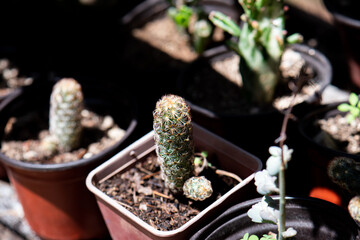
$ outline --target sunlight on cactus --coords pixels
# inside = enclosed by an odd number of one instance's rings
[[[193,175],[194,165],[194,154],[193,131],[189,107],[183,98],[173,95],[166,95],[156,103],[156,108],[153,114],[154,120],[153,125],[155,136],[156,151],[158,156],[158,160],[161,166],[162,174],[166,184],[174,193],[182,193],[184,182]]]
[[[245,13],[241,17],[242,23],[241,28],[236,23],[223,13],[216,11],[210,12],[209,19],[216,25],[237,38],[238,42],[228,41],[229,47],[235,51],[241,58],[239,68],[243,81],[243,88],[249,100],[259,105],[263,104],[272,103],[276,88],[279,83],[280,75],[279,66],[287,43],[293,43],[302,41],[302,37],[298,34],[294,34],[285,39],[284,8],[283,0],[239,0],[239,2]]]
[[[62,79],[54,85],[50,100],[50,111],[49,122],[50,126],[49,129],[51,136],[55,137],[57,142],[59,151],[69,151],[79,146],[82,131],[81,120],[81,112],[83,109],[83,95],[81,87],[79,83],[75,80],[71,78]]]

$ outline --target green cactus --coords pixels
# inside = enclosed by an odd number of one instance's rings
[[[51,94],[50,101],[50,106],[49,127],[50,135],[55,137],[57,142],[59,152],[60,151],[69,151],[79,146],[82,131],[81,120],[81,112],[83,109],[83,96],[82,89],[79,83],[75,80],[71,78],[64,78],[57,82],[54,86]]]
[[[223,13],[216,11],[210,12],[209,19],[216,25],[237,38],[238,42],[228,41],[229,47],[235,51],[241,58],[239,68],[243,81],[243,89],[249,100],[256,104],[261,105],[267,104],[272,102],[274,97],[275,91],[279,83],[280,75],[279,68],[282,55],[285,49],[285,44],[298,42],[302,40],[300,34],[294,34],[285,39],[284,8],[283,0],[238,0],[245,13],[241,16],[242,22],[241,28],[236,23]]]
[[[212,183],[203,176],[199,176],[201,177],[192,177],[187,180],[186,181],[183,186],[183,191],[185,196],[188,198],[198,201],[202,201],[206,199],[212,195],[213,191],[211,184]]]
[[[360,164],[356,162],[352,159],[344,157],[336,157],[329,163],[328,168],[328,175],[333,182],[334,182],[351,193],[356,195],[360,194]]]
[[[183,98],[175,95],[164,95],[156,104],[156,108],[153,113],[154,120],[153,123],[154,135],[156,150],[161,168],[162,174],[166,184],[173,193],[177,194],[183,192],[183,186],[185,181],[189,178],[193,176],[194,166],[194,155],[193,130],[189,107]]]
[[[208,44],[213,32],[213,27],[211,23],[208,19],[203,9],[197,0],[191,0],[187,1],[179,0],[168,0],[170,6],[168,9],[168,14],[177,26],[180,32],[185,33],[189,36],[193,49],[199,54],[203,53],[205,49]]]

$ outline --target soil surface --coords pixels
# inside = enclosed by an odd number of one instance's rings
[[[233,54],[219,61],[212,61],[210,66],[203,66],[199,67],[192,77],[194,78],[193,82],[184,91],[187,99],[198,105],[215,112],[220,113],[234,113],[253,112],[263,111],[264,109],[255,108],[247,109],[248,103],[244,97],[241,86],[242,82],[239,70],[239,63],[240,59],[238,55]],[[192,62],[200,56],[191,49],[189,35],[181,34],[172,20],[164,13],[164,16],[148,22],[144,27],[133,29],[132,33],[135,38],[140,39],[155,48],[177,60],[188,63]],[[277,97],[270,108],[274,107],[281,110],[288,108],[292,98],[291,91],[283,89],[279,90]],[[311,80],[303,88],[301,92],[296,96],[295,104],[303,102],[319,90],[320,86],[316,82]],[[222,33],[215,34],[218,42],[225,37],[219,37]],[[308,73],[313,75],[311,68]],[[284,91],[288,91],[285,96]],[[287,76],[287,73],[282,74]]]
[[[209,168],[200,174],[212,182],[213,192],[211,197],[203,201],[196,201],[190,200],[182,196],[175,196],[165,187],[164,182],[161,178],[160,173],[160,167],[157,162],[157,158],[155,152],[148,155],[143,162],[136,164],[136,166],[125,172],[119,173],[103,182],[98,183],[98,188],[116,201],[132,213],[153,227],[158,230],[165,231],[173,230],[179,228],[220,197],[238,183],[233,179],[226,176],[217,175],[214,171]]]
[[[317,137],[316,135],[316,140],[320,143],[325,145],[331,148],[335,149],[352,154],[360,154],[360,119],[356,118],[355,120],[350,123],[347,120],[346,115],[340,114],[333,117],[319,120],[318,122],[320,126],[323,131]]]
[[[1,152],[8,157],[16,160],[38,164],[47,164],[62,163],[74,161],[84,158],[88,158],[113,145],[124,136],[125,131],[117,126],[111,116],[100,116],[86,109],[82,111],[82,122],[83,130],[82,141],[79,148],[72,150],[74,151],[60,153],[56,151],[50,151],[44,145],[44,140],[49,137],[47,112],[42,116],[35,112],[28,113],[28,114],[18,118],[10,118],[5,129],[5,136],[2,142]]]
[[[32,84],[33,82],[33,78],[25,76],[22,75],[19,70],[13,62],[6,58],[2,58],[4,59],[0,59],[0,98],[4,97],[14,91],[14,89]]]

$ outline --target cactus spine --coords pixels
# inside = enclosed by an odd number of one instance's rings
[[[182,193],[184,182],[193,175],[194,167],[194,147],[192,131],[193,131],[189,107],[183,98],[175,95],[164,95],[156,104],[156,108],[153,113],[154,120],[153,123],[154,135],[156,150],[161,168],[162,175],[168,188],[176,194]]]
[[[239,40],[236,42],[229,42],[229,46],[241,57],[239,68],[243,81],[243,88],[249,99],[253,102],[260,105],[269,103],[273,100],[275,90],[279,82],[279,67],[282,55],[285,48],[285,35],[283,0],[238,0],[245,13],[241,17],[243,24],[241,28],[227,16],[220,12],[216,11],[212,11],[209,16],[210,20],[216,25],[229,33]],[[287,42],[297,42],[301,40],[299,33],[287,37]]]
[[[79,83],[75,80],[71,78],[64,78],[59,81],[54,85],[50,99],[50,110],[49,123],[50,125],[49,130],[51,135],[55,137],[57,142],[59,151],[68,151],[78,147],[80,141],[82,129],[81,122],[81,112],[83,109],[83,96],[82,89]]]
[[[212,186],[210,181],[205,178],[204,176],[199,176],[201,177],[192,177],[185,181],[183,188],[184,194],[187,198],[190,198],[197,201],[202,201],[211,196],[213,192]]]

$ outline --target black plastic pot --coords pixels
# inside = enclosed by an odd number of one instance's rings
[[[45,239],[100,239],[108,236],[108,232],[96,203],[95,199],[85,186],[85,179],[88,173],[94,168],[105,161],[133,141],[137,120],[136,110],[130,98],[121,101],[125,96],[120,97],[109,94],[107,89],[102,89],[100,85],[90,89],[83,84],[83,89],[86,108],[100,115],[110,114],[118,126],[126,131],[124,137],[110,147],[101,152],[90,157],[71,162],[45,165],[19,161],[8,157],[0,152],[0,161],[5,167],[10,181],[16,192],[25,214],[25,218],[36,234]],[[4,126],[10,117],[22,116],[26,113],[35,112],[40,117],[49,112],[49,102],[52,84],[42,83],[41,85],[28,87],[20,90],[16,97],[1,104],[0,109],[0,137],[4,136]],[[27,127],[33,131],[38,127],[33,125]]]
[[[297,198],[287,197],[286,204],[286,228],[292,227],[298,232],[294,239],[319,240],[354,240],[359,239],[359,228],[346,210],[334,204],[323,200],[312,198]],[[252,222],[246,212],[255,204],[262,199],[258,198],[234,205],[209,224],[192,236],[189,240],[240,240],[246,233],[258,235],[266,234],[270,231],[277,233],[277,226],[272,224],[261,224]]]
[[[204,99],[215,99],[220,102],[227,102],[227,93],[221,92],[216,86],[228,84],[232,85],[228,88],[232,90],[240,87],[229,82],[229,80],[212,69],[211,64],[215,62],[220,61],[227,57],[233,56],[235,53],[227,50],[226,46],[221,46],[207,51],[203,56],[192,63],[184,70],[178,79],[178,84],[179,94],[187,100],[191,108],[194,121],[245,149],[265,161],[269,155],[268,148],[274,144],[274,140],[279,137],[282,122],[283,118],[283,114],[274,108],[266,111],[260,111],[254,114],[240,113],[225,113],[218,110],[212,110],[202,106],[192,98],[188,89],[194,88],[195,83],[200,81],[203,72],[211,73],[214,84],[210,85],[209,80],[205,81],[210,87],[197,83],[198,86],[192,92],[203,96]],[[326,57],[320,52],[305,45],[298,44],[291,47],[302,55],[307,63],[312,66],[315,73],[314,81],[320,85],[320,89],[306,101],[295,106],[293,112],[299,117],[317,105],[320,96],[325,87],[329,85],[332,79],[332,66]],[[211,93],[202,93],[202,87],[212,89]],[[233,102],[238,100],[232,100]]]
[[[358,11],[360,6],[360,2],[355,0],[323,0],[325,6],[332,16],[335,24],[340,34],[341,39],[342,43],[342,47],[344,50],[344,56],[346,57],[349,74],[352,82],[356,87],[360,88],[360,49],[359,45],[360,37],[360,19]]]
[[[334,157],[347,157],[353,159],[358,162],[360,161],[360,156],[336,149],[331,148],[317,142],[315,138],[321,131],[319,124],[317,122],[318,120],[333,117],[338,114],[344,114],[337,110],[338,103],[332,103],[334,104],[325,105],[319,109],[311,112],[299,121],[298,127],[302,151],[299,157],[302,161],[303,169],[303,174],[311,176],[307,179],[308,189],[310,195],[329,200],[346,207],[352,195],[331,181],[327,173],[328,164]],[[317,189],[325,189],[324,194],[320,195],[313,192]],[[326,191],[332,194],[330,195],[325,195]],[[331,197],[332,195],[337,198]]]

